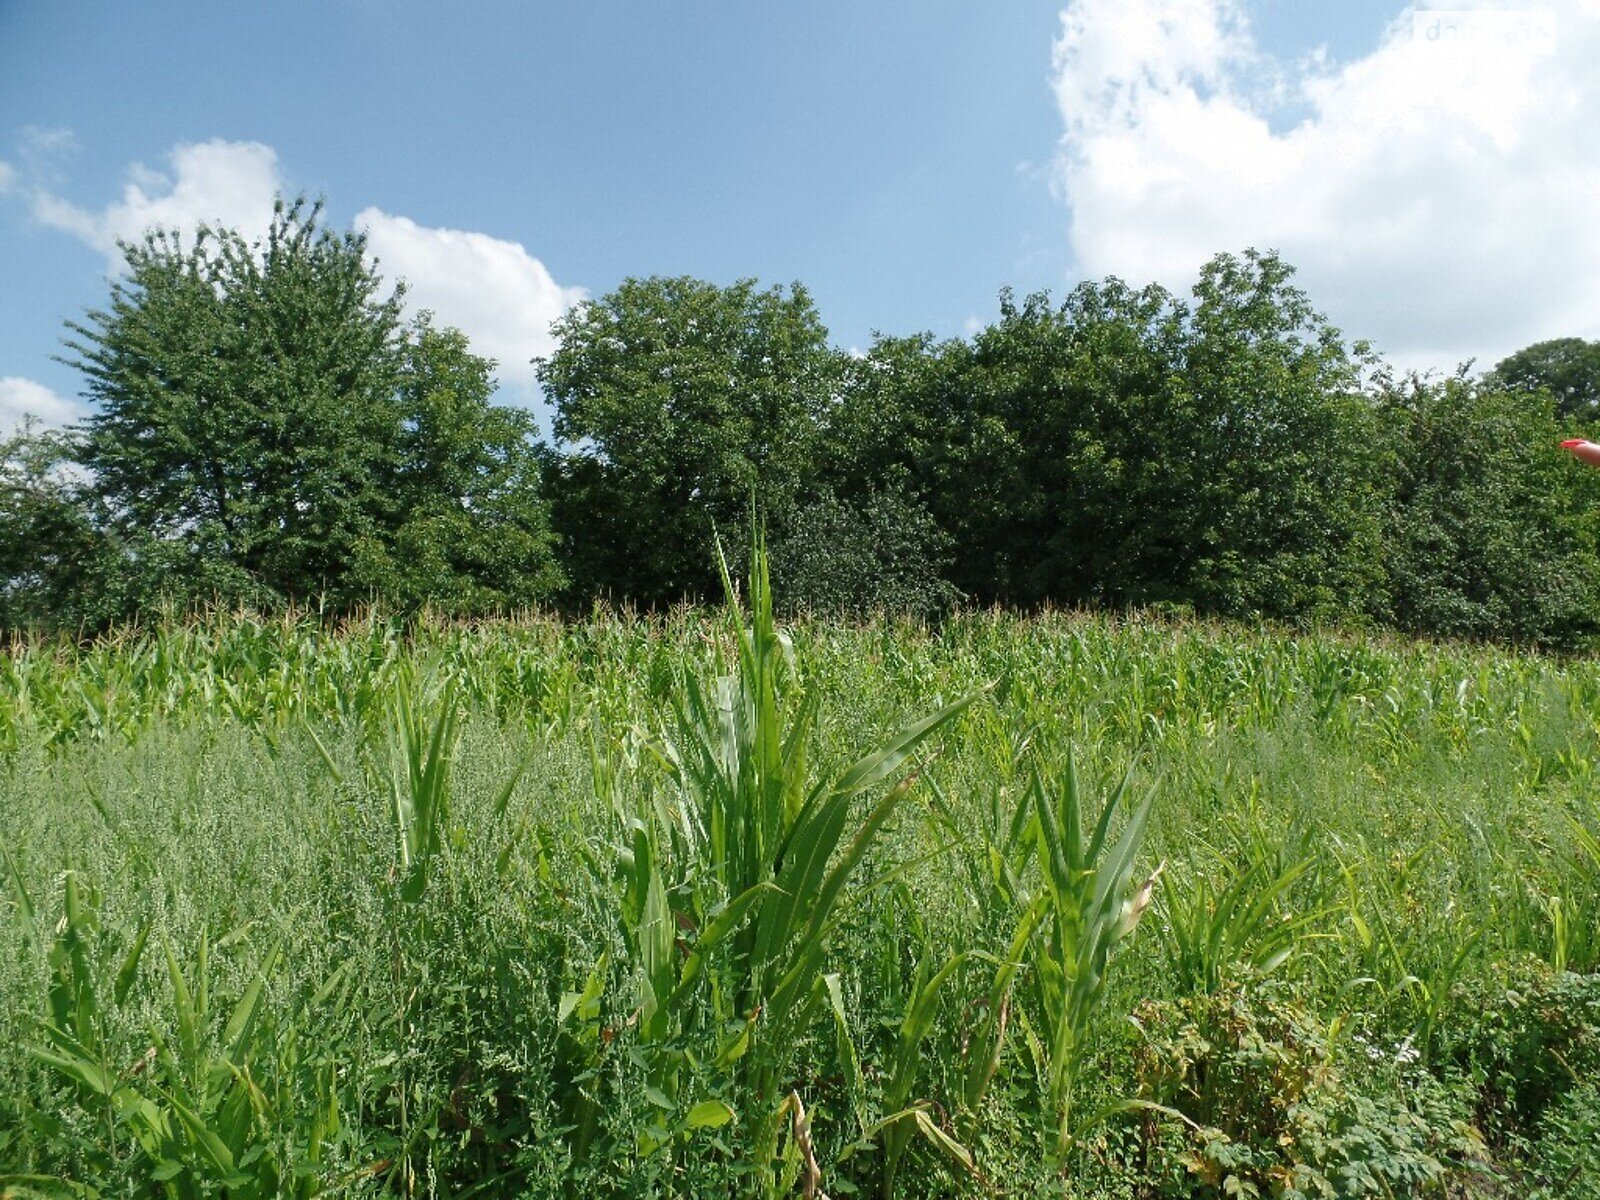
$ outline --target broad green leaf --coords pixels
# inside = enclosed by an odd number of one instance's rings
[[[845,771],[834,785],[834,792],[848,795],[872,788],[895,773],[922,741],[968,708],[982,692],[974,692],[907,726],[876,751],[864,756]]]
[[[0,856],[3,856],[14,894],[17,899],[21,922],[24,933],[30,941],[37,941],[37,925],[33,903],[31,897],[13,858],[4,844],[0,844]]]
[[[704,1100],[691,1107],[685,1118],[686,1127],[690,1129],[718,1128],[728,1124],[734,1120],[736,1115],[733,1109],[722,1100]]]
[[[110,1098],[116,1090],[114,1077],[105,1069],[87,1057],[75,1054],[71,1055],[59,1054],[37,1048],[30,1051],[33,1057],[55,1068],[63,1074],[100,1096]]]

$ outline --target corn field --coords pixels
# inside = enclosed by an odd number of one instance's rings
[[[91,645],[16,643],[0,665],[0,1196],[1600,1196],[1600,666],[1522,653],[1208,624],[1144,615],[962,613],[942,623],[775,621],[761,555],[727,610],[450,624],[223,616],[129,631]]]

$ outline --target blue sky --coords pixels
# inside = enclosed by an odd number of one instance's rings
[[[1470,0],[1438,14],[1370,0],[1328,5],[1268,0],[977,0],[762,2],[416,3],[405,0],[257,4],[0,1],[0,427],[27,406],[56,421],[75,416],[76,374],[57,362],[64,321],[105,300],[115,243],[149,224],[259,223],[275,189],[326,196],[331,220],[365,227],[386,271],[501,362],[507,399],[532,399],[530,357],[548,349],[547,323],[568,304],[648,273],[807,284],[839,346],[864,346],[875,331],[959,336],[993,317],[1000,287],[1063,293],[1079,279],[1114,273],[1183,290],[1211,252],[1275,245],[1297,266],[1314,302],[1403,365],[1448,368],[1465,356],[1492,359],[1540,337],[1600,334],[1600,110],[1593,75],[1600,0],[1563,0],[1535,11]]]

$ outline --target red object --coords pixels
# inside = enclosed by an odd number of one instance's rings
[[[1600,445],[1583,439],[1566,439],[1561,444],[1562,448],[1568,450],[1577,458],[1588,465],[1600,467]]]

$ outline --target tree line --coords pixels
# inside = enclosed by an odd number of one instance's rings
[[[651,608],[718,595],[715,534],[739,546],[754,502],[766,527],[780,594],[792,605],[836,613],[881,608],[927,616],[957,604],[1162,606],[1212,615],[1384,625],[1412,633],[1572,645],[1592,638],[1600,611],[1600,474],[1579,470],[1556,449],[1561,437],[1592,428],[1600,405],[1600,343],[1571,338],[1530,346],[1482,375],[1403,376],[1329,325],[1274,253],[1218,254],[1188,296],[1111,279],[1080,284],[1062,301],[1002,293],[999,319],[967,340],[880,335],[862,352],[835,349],[806,288],[636,278],[562,316],[536,373],[554,415],[554,442],[542,440],[527,410],[494,403],[494,368],[459,331],[402,315],[403,285],[386,288],[359,234],[334,230],[304,201],[280,202],[264,239],[206,228],[189,241],[165,232],[128,245],[107,305],[70,324],[64,358],[81,372],[93,415],[71,430],[22,429],[0,444],[0,629],[95,632],[152,610],[224,604],[313,606],[336,615],[365,605],[473,616],[550,604],[582,609],[599,599]]]

